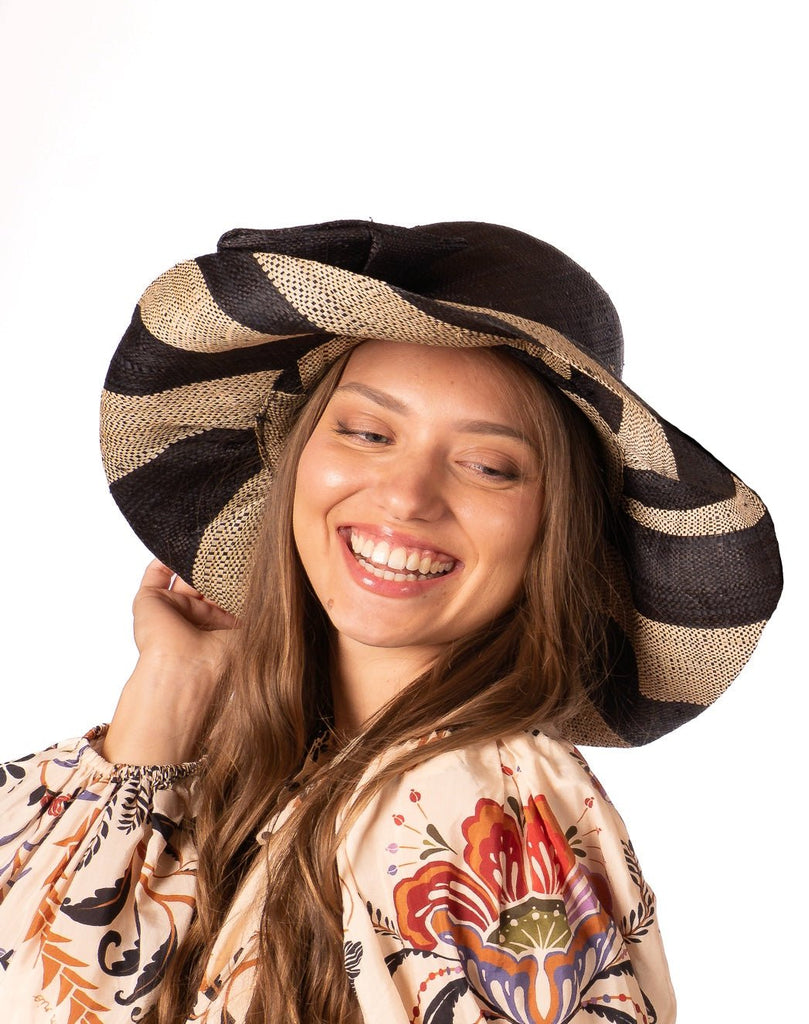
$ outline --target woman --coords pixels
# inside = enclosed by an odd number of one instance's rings
[[[136,530],[161,560],[150,565],[134,605],[140,659],[109,727],[4,768],[0,996],[20,1021],[425,1021],[672,1021],[675,1013],[652,897],[619,818],[570,740],[621,746],[647,742],[694,716],[731,681],[749,655],[781,588],[772,524],[757,496],[693,442],[654,414],[620,383],[621,335],[616,313],[601,288],[563,253],[509,228],[470,223],[403,229],[356,221],[272,232],[231,232],[215,254],[173,268],[147,289],[109,370],[102,409],[102,444],[112,493]]]

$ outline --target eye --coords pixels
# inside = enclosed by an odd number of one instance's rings
[[[462,464],[480,476],[496,481],[512,482],[518,480],[521,474],[517,470],[512,467],[501,467],[484,463],[468,461]]]
[[[391,443],[391,438],[377,431],[350,426],[338,421],[335,431],[338,435],[345,436],[367,445],[386,445]]]

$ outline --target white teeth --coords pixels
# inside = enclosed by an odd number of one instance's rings
[[[387,560],[387,563],[390,568],[394,570],[400,570],[404,569],[407,561],[407,553],[405,547],[396,547],[391,552]]]
[[[349,537],[349,546],[362,566],[379,578],[401,582],[406,580],[411,581],[421,578],[439,575],[450,571],[456,564],[452,561],[440,561],[427,554],[422,555],[418,550],[411,550],[409,554],[407,548],[402,545],[394,547],[387,541],[376,541],[372,538],[367,538],[352,528]]]
[[[411,581],[416,581],[425,577],[415,573],[395,573],[389,569],[384,569],[369,562],[360,556],[358,559],[359,563],[368,571],[377,578],[396,582]]]
[[[370,555],[372,561],[379,565],[387,564],[391,549],[389,544],[384,541],[380,541],[374,548],[371,557]]]
[[[413,551],[407,559],[405,567],[411,573],[419,569],[420,557],[418,552]]]

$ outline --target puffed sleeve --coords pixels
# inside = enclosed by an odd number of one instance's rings
[[[36,755],[0,765],[0,1001],[5,1021],[97,1024],[139,1019],[155,999],[165,966],[189,926],[194,906],[196,855],[191,829],[193,764],[147,767],[110,765],[95,749],[104,733],[98,728],[79,740],[66,741]]]
[[[340,866],[344,887],[346,965],[366,1020],[378,1019],[405,1024],[472,1024],[481,1020],[540,1024],[606,1021],[619,1024],[673,1024],[675,1005],[658,926],[655,899],[642,874],[622,821],[575,747],[538,733],[521,735],[435,756],[387,787],[381,798],[365,811],[347,838]]]

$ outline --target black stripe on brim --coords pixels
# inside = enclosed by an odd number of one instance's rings
[[[640,525],[629,517],[621,517],[631,567],[630,582],[635,608],[644,616],[655,621],[691,628],[729,628],[761,622],[769,618],[777,603],[782,587],[781,563],[770,517],[767,513],[753,527],[725,534],[702,536],[678,536],[662,533]]]
[[[196,260],[211,294],[218,306],[237,322],[257,332],[278,335],[315,333],[318,328],[280,294],[252,255],[238,250],[231,250],[200,257]]]
[[[705,710],[704,706],[684,701],[659,701],[644,696],[639,689],[637,664],[632,646],[618,624],[610,620],[607,630],[607,666],[611,669],[608,678],[590,691],[589,696],[600,716],[609,728],[632,747],[649,743],[692,719]]]
[[[213,429],[176,442],[154,459],[111,484],[109,490],[146,547],[184,579],[190,581],[196,555],[206,528],[242,485],[263,468],[253,430]]]
[[[157,340],[143,324],[139,307],[135,312],[131,323],[112,359],[104,384],[105,390],[123,395],[143,396],[178,387],[276,369],[283,370],[289,365],[295,366],[299,358],[328,339],[328,335],[306,335],[218,352],[205,353],[176,348]]]

